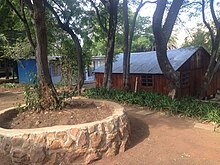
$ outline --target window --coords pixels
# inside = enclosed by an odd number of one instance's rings
[[[151,75],[142,75],[141,78],[141,82],[142,86],[151,87],[153,86],[153,76]]]
[[[181,83],[182,87],[190,86],[189,85],[190,72],[183,72],[181,76]]]

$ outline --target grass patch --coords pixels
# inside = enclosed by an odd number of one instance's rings
[[[2,83],[4,84],[0,84],[0,88],[17,88],[18,86],[18,84],[14,83]]]
[[[173,115],[180,114],[190,117],[194,117],[201,120],[206,120],[211,121],[216,123],[220,123],[220,107],[218,103],[204,102],[200,101],[193,98],[184,98],[179,100],[175,99],[172,100],[172,99],[167,96],[158,93],[150,92],[140,91],[136,93],[132,92],[128,92],[116,89],[112,89],[108,90],[104,88],[92,88],[85,91],[84,96],[91,98],[102,99],[106,99],[122,103],[136,104],[142,106],[146,106],[153,109],[162,110],[166,110],[171,114],[175,114]]]

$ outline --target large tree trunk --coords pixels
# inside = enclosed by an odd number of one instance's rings
[[[123,65],[123,85],[125,90],[129,90],[130,88],[130,76],[128,75],[130,75],[129,71],[130,73],[130,58],[128,57],[129,55],[129,28],[128,11],[128,2],[127,0],[123,0],[123,8],[124,24],[124,48]]]
[[[77,58],[78,74],[78,84],[77,82],[78,95],[82,94],[81,93],[81,90],[84,83],[84,71],[83,66],[82,53],[82,49],[79,41],[78,38],[71,35],[71,36],[74,41],[76,45],[77,51]]]
[[[210,62],[207,70],[204,77],[202,82],[201,89],[198,94],[198,95],[200,99],[204,99],[207,95],[208,88],[215,74],[218,70],[220,66],[220,61],[215,61],[213,62],[214,63]]]
[[[156,43],[156,50],[158,62],[161,69],[163,73],[167,80],[168,84],[168,89],[169,91],[168,96],[172,97],[170,98],[179,97],[181,95],[180,92],[180,76],[179,72],[176,72],[170,63],[168,58],[167,55],[167,44],[161,40],[157,41],[158,36],[157,38],[155,35]]]
[[[115,34],[117,25],[117,21],[118,5],[119,1],[117,0],[112,0],[114,1],[109,1],[108,5],[109,4],[110,5],[108,10],[109,14],[109,25],[108,36],[107,49],[107,53],[105,61],[105,68],[104,72],[103,87],[105,87],[110,88],[112,84],[112,65],[114,53],[115,39]],[[106,3],[105,5],[107,6]]]
[[[139,13],[139,12],[143,6],[147,3],[155,3],[153,2],[145,1],[144,3],[143,0],[141,0],[139,5],[134,15],[130,31],[130,39],[129,36],[129,27],[128,10],[128,2],[129,1],[125,0],[123,2],[123,7],[124,25],[124,49],[123,74],[123,83],[125,91],[130,89],[130,56],[131,52],[132,44],[135,28],[137,17]]]
[[[178,14],[181,6],[182,5],[184,0],[173,0],[165,21],[166,22],[162,25],[163,18],[167,3],[167,0],[159,0],[157,1],[157,5],[153,18],[153,33],[155,38],[156,48],[157,57],[159,65],[162,71],[168,82],[169,91],[168,95],[172,97],[172,98],[180,96],[180,77],[179,73],[175,71],[168,59],[167,54],[167,44],[170,37]]]
[[[33,17],[35,29],[37,46],[36,47],[36,58],[37,72],[38,84],[40,88],[40,90],[41,108],[57,108],[59,105],[59,100],[57,94],[57,93],[52,82],[50,74],[49,75],[48,61],[47,54],[48,56],[47,43],[47,37],[45,21],[45,13],[43,5],[43,0],[33,0]]]
[[[218,55],[219,46],[220,42],[220,23],[215,13],[214,6],[214,0],[210,0],[210,9],[212,17],[214,23],[214,27],[212,29],[212,26],[206,21],[205,12],[205,0],[202,0],[202,10],[203,22],[209,31],[211,39],[212,47],[210,61],[202,83],[200,93],[198,94],[201,99],[207,96],[207,93],[209,85],[211,82],[214,75],[218,70],[220,65],[220,57],[217,57]],[[217,63],[216,61],[217,59]]]
[[[114,30],[110,30],[108,37],[107,51],[107,55],[105,59],[105,67],[104,74],[103,87],[111,88],[112,80],[112,65],[114,53],[115,37],[115,32]]]

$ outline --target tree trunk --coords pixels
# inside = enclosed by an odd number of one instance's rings
[[[169,9],[167,16],[163,25],[162,25],[164,14],[166,8],[167,2],[167,0],[158,0],[157,2],[157,6],[155,12],[153,16],[153,33],[155,38],[156,48],[156,52],[159,65],[162,71],[168,82],[169,91],[168,95],[172,97],[172,98],[180,96],[180,74],[174,70],[167,56],[167,44],[171,35],[175,22],[181,6],[183,2],[183,0],[173,0],[173,1]]]
[[[112,65],[114,53],[115,36],[115,32],[114,30],[110,30],[108,37],[107,51],[107,55],[105,61],[105,67],[104,74],[103,87],[108,88],[108,89],[111,88],[112,80]]]
[[[74,43],[76,46],[77,60],[78,74],[77,87],[78,95],[81,95],[81,90],[84,83],[84,71],[83,67],[82,52],[82,48],[78,38],[72,30],[68,27],[64,28],[61,29],[65,30],[68,34],[70,34],[72,39],[74,42]]]
[[[48,61],[47,54],[48,56],[47,47],[47,37],[45,21],[45,13],[43,5],[43,0],[33,0],[33,14],[34,25],[35,29],[37,46],[36,47],[36,58],[37,72],[38,84],[40,88],[40,90],[41,108],[57,108],[59,105],[59,100],[57,94],[57,93],[52,82],[50,74],[49,75]]]
[[[209,31],[211,39],[212,46],[211,53],[210,61],[202,83],[200,93],[198,94],[200,99],[202,99],[207,96],[208,87],[214,75],[218,70],[220,65],[220,58],[218,57],[218,53],[220,41],[220,23],[215,13],[214,6],[214,0],[210,0],[210,9],[212,18],[214,23],[213,26],[215,27],[213,27],[206,21],[205,12],[205,0],[202,0],[202,12],[203,22]],[[217,63],[216,61],[217,59]]]
[[[180,95],[180,74],[173,69],[172,65],[171,65],[167,56],[167,44],[162,42],[161,39],[160,41],[156,41],[156,50],[158,62],[161,69],[168,82],[169,91],[168,96],[172,97],[170,98],[179,97]],[[156,36],[155,38],[157,38]]]
[[[6,79],[9,79],[10,75],[10,70],[9,72],[10,69],[9,64],[9,60],[7,59],[4,60],[5,63],[5,67]]]
[[[129,28],[128,11],[128,2],[127,0],[123,0],[123,8],[124,24],[124,48],[123,65],[123,85],[125,90],[129,90],[130,88],[130,79],[129,75],[130,67],[129,68],[130,64],[130,61],[128,55],[129,57]]]
[[[84,71],[83,67],[82,54],[82,49],[80,44],[78,40],[77,44],[78,42],[77,47],[77,60],[78,66],[77,64],[78,68],[78,84],[77,82],[78,95],[81,95],[81,90],[84,83]]]
[[[204,99],[207,95],[207,93],[209,85],[211,82],[215,74],[218,70],[220,66],[220,62],[219,60],[216,64],[216,62],[212,63],[210,61],[210,65],[207,70],[204,77],[202,82],[201,89],[198,94],[198,95],[200,99]]]
[[[109,25],[108,36],[107,49],[107,53],[105,61],[105,66],[103,82],[103,87],[111,88],[112,82],[112,65],[114,53],[115,39],[115,35],[117,24],[117,19],[118,5],[119,1],[117,0],[112,0],[114,1],[109,1],[110,7],[108,11],[109,13]]]
[[[140,10],[147,2],[149,3],[153,3],[153,2],[145,1],[143,4],[143,0],[141,0],[139,5],[134,15],[130,31],[130,39],[129,36],[129,28],[128,11],[128,2],[129,1],[125,0],[123,2],[123,7],[124,25],[124,51],[123,68],[123,83],[125,91],[130,89],[130,57],[132,45],[133,38],[135,29],[136,21],[138,15]]]

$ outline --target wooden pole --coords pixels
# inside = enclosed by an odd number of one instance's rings
[[[138,77],[136,77],[135,82],[135,94],[137,91],[138,79]]]

